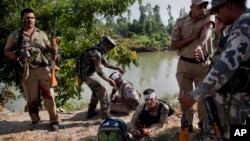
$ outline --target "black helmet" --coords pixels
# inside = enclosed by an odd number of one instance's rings
[[[117,45],[116,44],[113,39],[106,35],[104,37],[103,35],[102,42],[106,45],[110,45],[111,48],[113,48]]]

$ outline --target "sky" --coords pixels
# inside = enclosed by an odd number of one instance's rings
[[[172,9],[171,11],[173,16],[175,20],[179,17],[179,13],[181,8],[185,8],[186,12],[188,12],[190,10],[191,0],[143,0],[143,5],[147,5],[145,4],[150,3],[153,8],[157,3],[160,7],[160,12],[162,20],[164,24],[167,24],[167,22],[169,18],[167,11],[167,5],[170,5]],[[132,13],[131,18],[132,19],[139,19],[140,11],[139,13],[138,7],[138,3],[136,2],[135,4],[130,7]],[[250,7],[250,2],[248,2],[248,7]]]

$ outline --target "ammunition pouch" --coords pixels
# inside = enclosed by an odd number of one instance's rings
[[[76,58],[76,73],[77,77],[81,80],[83,80],[88,76],[92,75],[95,71],[95,67],[94,64],[91,59],[88,52],[90,51],[88,50],[94,49],[98,49],[96,48],[90,48],[88,49],[84,49],[82,53],[79,57]]]
[[[49,52],[41,47],[25,47],[18,52],[18,56],[20,57],[20,62],[22,66],[25,62],[24,63],[24,58],[28,58],[29,67],[32,68],[36,68],[40,66],[45,66],[49,65],[50,57]]]

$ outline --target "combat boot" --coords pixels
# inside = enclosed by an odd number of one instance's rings
[[[90,110],[90,108],[87,113],[87,119],[89,119],[97,115],[98,113],[98,112],[94,110]]]
[[[102,113],[102,120],[109,118],[109,117],[113,117],[114,116],[109,113]]]

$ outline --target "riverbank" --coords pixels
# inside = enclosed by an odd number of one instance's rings
[[[6,110],[2,108],[0,111],[0,141],[35,141],[33,140],[40,141],[96,141],[98,128],[101,121],[100,117],[97,116],[90,120],[86,120],[86,109],[82,110],[78,110],[66,112],[59,112],[60,123],[60,127],[59,131],[51,132],[47,130],[48,122],[48,115],[47,111],[40,111],[41,121],[37,130],[33,131],[27,130],[29,129],[30,119],[27,112],[17,112],[19,111],[11,112]],[[154,140],[161,141],[178,141],[178,132],[180,128],[180,118],[181,114],[177,107],[175,114],[169,117],[168,121],[162,129],[153,132],[152,137]],[[200,131],[197,126],[198,121],[197,116],[197,112],[194,117],[194,132],[190,134],[190,141],[198,141],[200,138]],[[113,115],[121,118],[127,122],[131,119],[131,115],[122,116],[120,115]]]

